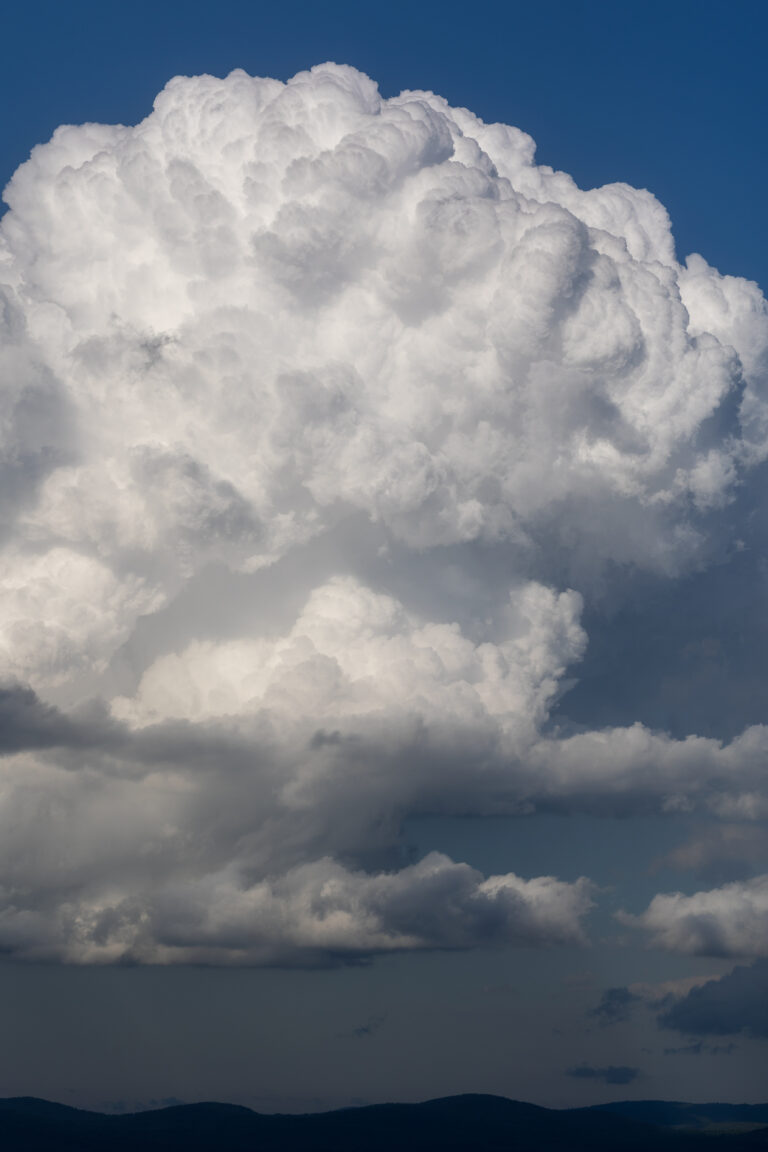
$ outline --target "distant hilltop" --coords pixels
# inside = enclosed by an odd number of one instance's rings
[[[358,1152],[566,1152],[757,1152],[768,1149],[768,1105],[692,1104],[663,1101],[628,1101],[570,1110],[552,1110],[491,1095],[461,1095],[414,1104],[381,1104],[308,1115],[265,1115],[231,1104],[197,1103],[123,1115],[107,1115],[27,1097],[0,1100],[0,1146],[4,1152],[177,1152]]]

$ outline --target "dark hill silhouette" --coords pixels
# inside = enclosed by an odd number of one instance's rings
[[[636,1121],[665,1126],[683,1126],[703,1129],[708,1127],[747,1124],[768,1125],[768,1104],[757,1105],[717,1103],[696,1104],[661,1101],[625,1101],[594,1106],[584,1111],[607,1111]]]
[[[179,1152],[439,1152],[587,1152],[755,1152],[768,1151],[768,1121],[764,1129],[713,1136],[672,1126],[705,1122],[720,1109],[732,1110],[712,1122],[755,1122],[768,1113],[768,1106],[690,1105],[659,1102],[631,1102],[573,1110],[551,1110],[494,1096],[463,1095],[414,1104],[384,1104],[311,1115],[263,1115],[231,1104],[201,1103],[117,1116],[85,1111],[32,1098],[0,1099],[0,1147],[5,1152]]]

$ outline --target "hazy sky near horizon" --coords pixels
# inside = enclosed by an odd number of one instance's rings
[[[622,1098],[763,1099],[768,1035],[768,717],[766,713],[766,460],[768,456],[768,320],[763,216],[765,77],[757,51],[767,18],[758,3],[474,5],[397,5],[363,14],[359,7],[225,3],[218,5],[29,5],[12,15],[0,79],[8,119],[0,136],[6,210],[0,222],[0,997],[0,1092],[115,1109],[206,1097],[284,1111],[485,1090],[553,1106]]]

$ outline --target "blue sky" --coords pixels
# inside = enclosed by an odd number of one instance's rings
[[[34,1095],[118,1110],[158,1100],[231,1099],[270,1111],[488,1090],[548,1105],[672,1096],[681,1099],[763,1097],[767,1038],[744,1015],[739,983],[764,988],[768,948],[759,924],[768,884],[763,739],[767,590],[764,452],[759,422],[766,382],[764,304],[745,286],[727,290],[713,271],[658,280],[649,292],[645,264],[670,268],[665,237],[648,224],[652,256],[632,250],[627,283],[602,296],[577,339],[567,327],[573,301],[593,273],[556,271],[558,334],[535,353],[526,342],[550,306],[537,278],[547,247],[502,276],[525,285],[494,328],[498,356],[525,380],[521,437],[515,416],[471,406],[469,422],[508,436],[493,467],[467,449],[440,478],[464,425],[421,467],[429,440],[485,379],[474,362],[452,378],[452,333],[470,333],[487,291],[482,215],[469,231],[467,267],[482,270],[431,347],[413,352],[411,332],[428,328],[435,299],[453,308],[453,253],[427,243],[381,266],[382,316],[359,347],[356,295],[330,321],[335,277],[349,277],[367,234],[368,191],[314,265],[302,215],[291,205],[285,233],[252,233],[258,275],[272,276],[266,306],[243,305],[246,280],[225,281],[240,257],[223,226],[210,245],[140,192],[140,214],[112,219],[97,184],[80,183],[89,132],[63,137],[62,152],[41,152],[10,190],[6,393],[30,380],[1,462],[5,592],[24,626],[12,678],[4,667],[5,753],[19,808],[8,808],[9,916],[33,892],[0,964],[0,1095]],[[767,8],[761,2],[330,3],[25,3],[6,14],[0,48],[0,178],[5,181],[60,124],[138,124],[173,75],[223,77],[234,68],[287,82],[297,72],[331,59],[372,76],[386,99],[405,89],[430,90],[488,122],[515,125],[536,140],[538,163],[569,173],[583,190],[618,181],[651,191],[669,211],[678,260],[700,251],[715,270],[768,285],[764,220]],[[300,922],[307,908],[344,889],[367,911],[379,909],[397,952],[363,938],[314,947],[276,928],[261,950],[247,950],[252,920]],[[517,744],[484,715],[482,726],[447,670],[457,635],[463,655],[490,700],[493,660],[518,662]],[[568,339],[583,357],[589,340],[616,325],[612,306],[636,309],[644,334],[629,352],[597,349],[588,364],[607,392],[582,397],[570,364],[558,364]],[[381,711],[381,728],[358,727],[345,694],[321,708],[312,692],[352,648],[379,673],[354,680],[366,708]],[[319,658],[291,677],[263,684],[264,730],[238,698],[227,669],[282,668],[282,643]],[[402,355],[407,386],[377,383],[311,476],[299,472],[357,386],[364,391],[392,350]],[[565,886],[538,920],[538,889],[522,888],[532,925],[510,895],[506,929],[485,877],[557,877]],[[283,405],[261,440],[261,410],[231,400],[268,374],[273,339]],[[179,203],[201,203],[194,163],[219,162],[217,136],[194,135],[174,186]],[[405,449],[386,421],[400,403],[404,425],[422,379],[444,389]],[[680,324],[677,277],[699,316],[694,371],[665,333]],[[507,500],[526,531],[499,518],[484,536],[465,526],[486,498],[492,517]],[[588,431],[593,471],[569,473],[570,425]],[[638,394],[618,415],[623,379],[661,347]],[[568,1067],[634,1069],[621,1086],[568,1075]],[[590,211],[572,190],[524,193],[547,211],[560,196],[570,212]],[[122,934],[155,917],[163,937],[121,951]],[[711,390],[720,397],[680,432],[685,398]],[[439,704],[412,733],[399,694]],[[262,897],[261,913],[216,927],[219,912]],[[425,639],[445,654],[444,681],[419,663]],[[635,472],[648,427],[667,457]],[[140,244],[172,238],[180,250],[155,266]],[[362,620],[369,629],[340,642],[322,622]],[[528,472],[499,499],[503,468],[521,458]],[[184,90],[204,126],[207,90]],[[748,384],[753,408],[741,420],[734,397]],[[712,1003],[725,1019],[725,1039],[705,1021]],[[469,474],[475,487],[456,511],[450,501]],[[687,920],[656,895],[683,893]],[[411,871],[437,851],[433,882]],[[177,684],[202,684],[199,696],[177,703]],[[384,876],[407,877],[393,896],[376,887]],[[119,135],[102,135],[105,156],[122,155]],[[343,454],[373,411],[363,448]],[[588,914],[577,881],[589,876],[594,907]],[[699,1054],[664,1054],[698,1036]],[[201,705],[209,667],[225,669]],[[713,916],[721,935],[708,946],[703,923]],[[371,99],[363,80],[349,81],[356,101]],[[285,808],[269,808],[287,777]],[[503,784],[510,762],[523,784]]]
[[[235,67],[283,79],[325,59],[352,64],[375,77],[386,96],[408,87],[430,88],[485,118],[520,125],[537,140],[539,161],[567,171],[584,187],[619,180],[652,190],[671,213],[680,256],[702,249],[718,268],[766,283],[768,269],[761,229],[767,163],[764,124],[768,83],[763,62],[768,19],[765,5],[747,0],[686,0],[613,3],[608,0],[544,0],[536,4],[479,2],[470,8],[457,2],[371,5],[335,0],[330,4],[222,1],[214,8],[200,0],[119,5],[77,0],[68,4],[34,1],[12,7],[5,16],[0,85],[4,115],[0,160],[3,179],[60,123],[92,121],[133,123],[148,113],[156,93],[172,74],[225,73]]]

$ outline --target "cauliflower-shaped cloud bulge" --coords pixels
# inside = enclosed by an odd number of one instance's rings
[[[680,746],[637,728],[559,740],[541,733],[568,666],[584,653],[580,598],[612,564],[674,577],[706,557],[710,515],[730,501],[742,475],[767,455],[768,313],[757,286],[715,272],[699,257],[677,264],[666,212],[651,194],[621,184],[582,192],[567,175],[536,166],[531,138],[419,91],[383,101],[371,79],[331,63],[283,82],[234,74],[173,79],[139,126],[63,126],[13,175],[0,228],[0,542],[0,674],[22,712],[4,774],[0,946],[26,956],[293,962],[411,947],[464,947],[474,940],[578,939],[588,889],[547,878],[483,877],[440,856],[397,870],[398,826],[410,811],[510,811],[572,795],[692,792],[698,753],[760,804],[754,760],[710,743]],[[670,789],[659,779],[658,756],[673,766]],[[37,707],[45,739],[29,737]],[[767,739],[755,729],[747,752]]]

